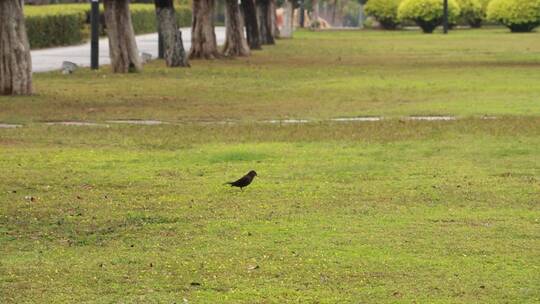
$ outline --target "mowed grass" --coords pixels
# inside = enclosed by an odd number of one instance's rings
[[[407,32],[299,33],[295,39],[281,42],[247,59],[194,63],[190,70],[164,70],[159,61],[147,66],[142,74],[123,76],[83,71],[69,77],[53,74],[36,75],[37,95],[29,98],[1,98],[0,121],[27,123],[23,128],[0,130],[0,303],[473,303],[537,303],[540,299],[540,123],[537,86],[533,81],[540,56],[533,50],[526,51],[523,41],[534,45],[539,34],[511,35],[499,30],[454,32],[448,37]],[[118,118],[160,119],[181,122],[173,125],[89,127],[49,126],[35,122],[74,119],[103,121]],[[383,114],[389,118],[379,122],[334,123],[321,121],[328,117]],[[222,185],[254,168],[260,175],[244,192]],[[417,114],[458,115],[464,118],[454,121],[408,121],[397,117]],[[307,124],[272,124],[253,121],[287,117],[321,119]],[[476,56],[443,51],[454,39]],[[483,82],[485,89],[469,90],[472,99],[459,99],[465,87]],[[494,56],[480,57],[481,41],[492,43]],[[235,124],[189,122],[230,119],[241,120]],[[499,119],[479,119],[483,114],[497,115]],[[412,61],[397,58],[405,53],[416,58]],[[451,73],[463,76],[447,84]]]
[[[50,120],[101,120],[126,118],[139,119],[160,119],[173,121],[226,119],[253,120],[273,118],[303,118],[322,119],[341,116],[382,115],[391,117],[428,114],[468,116],[493,115],[540,115],[540,73],[540,33],[512,34],[501,28],[486,30],[471,30],[455,31],[448,35],[425,35],[415,31],[383,32],[298,32],[293,40],[279,41],[278,46],[270,46],[248,58],[207,62],[194,60],[190,69],[165,69],[161,60],[146,66],[143,73],[135,75],[111,75],[106,68],[97,73],[86,70],[68,76],[57,73],[35,75],[36,96],[19,98],[0,97],[0,121],[23,122]]]

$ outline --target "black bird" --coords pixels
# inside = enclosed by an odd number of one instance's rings
[[[251,170],[251,171],[241,178],[236,181],[232,182],[229,182],[225,183],[232,186],[230,187],[239,187],[242,191],[244,187],[246,187],[251,184],[253,180],[257,174],[254,170]]]

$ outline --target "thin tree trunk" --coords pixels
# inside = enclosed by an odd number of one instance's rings
[[[129,9],[129,0],[104,0],[105,12],[105,18],[107,29],[107,33],[109,40],[109,49],[111,60],[112,69],[114,73],[120,73],[137,72],[143,69],[136,42]]]
[[[271,5],[270,0],[256,0],[257,8],[257,15],[259,27],[261,42],[264,45],[273,44],[275,43],[274,38],[272,34],[273,28],[271,12]]]
[[[332,13],[330,25],[332,26],[336,26],[336,16],[338,8],[338,1],[336,0],[334,0],[334,2],[332,6]]]
[[[319,20],[319,5],[318,0],[312,0],[312,25],[315,24],[318,29],[320,27]]]
[[[21,0],[0,0],[0,95],[28,95],[32,94],[32,68],[30,50],[24,20],[22,4]]]
[[[242,6],[244,19],[245,23],[247,38],[248,43],[251,50],[256,50],[261,49],[261,42],[258,22],[257,19],[257,14],[254,0],[242,0]]]
[[[189,56],[191,58],[213,59],[219,57],[214,29],[214,8],[215,4],[214,0],[193,0],[192,11],[193,16],[192,25],[192,38],[191,48]]]
[[[269,10],[271,26],[271,33],[272,37],[277,38],[280,36],[279,33],[279,29],[277,23],[277,15],[276,11],[277,9],[277,5],[276,0],[270,0],[270,5]]]
[[[224,46],[223,53],[226,56],[249,56],[250,52],[248,44],[244,34],[244,24],[239,5],[237,0],[225,0],[225,14],[226,34],[226,38]]]
[[[294,18],[294,11],[293,4],[291,0],[285,0],[283,6],[283,25],[280,31],[280,37],[283,38],[292,38],[293,34]]]
[[[173,0],[155,0],[156,13],[158,22],[158,30],[162,37],[166,64],[169,67],[189,67],[187,55],[184,49],[182,39],[182,33],[178,26]]]

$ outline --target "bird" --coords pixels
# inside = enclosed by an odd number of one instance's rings
[[[231,187],[239,187],[243,192],[243,188],[246,187],[251,184],[253,180],[257,174],[254,170],[251,170],[244,176],[237,180],[233,182],[228,182],[224,184],[229,185],[231,185]]]

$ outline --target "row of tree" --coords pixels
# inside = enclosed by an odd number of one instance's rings
[[[249,56],[251,50],[257,50],[266,44],[274,44],[274,39],[277,35],[276,16],[276,0],[235,0],[225,0],[225,16],[226,36],[225,43],[221,51],[218,49],[214,27],[215,0],[193,0],[192,9],[193,14],[192,25],[191,48],[188,55],[185,51],[182,40],[182,34],[178,26],[175,14],[174,0],[154,0],[159,32],[162,37],[166,66],[171,67],[189,67],[189,59],[213,59],[222,57]],[[32,74],[30,50],[24,20],[22,0],[0,0],[0,95],[27,95],[32,93]],[[104,13],[108,37],[112,70],[116,73],[138,72],[143,68],[134,34],[129,7],[130,0],[103,0],[105,9]],[[290,8],[292,14],[292,0],[285,0],[285,7]]]

